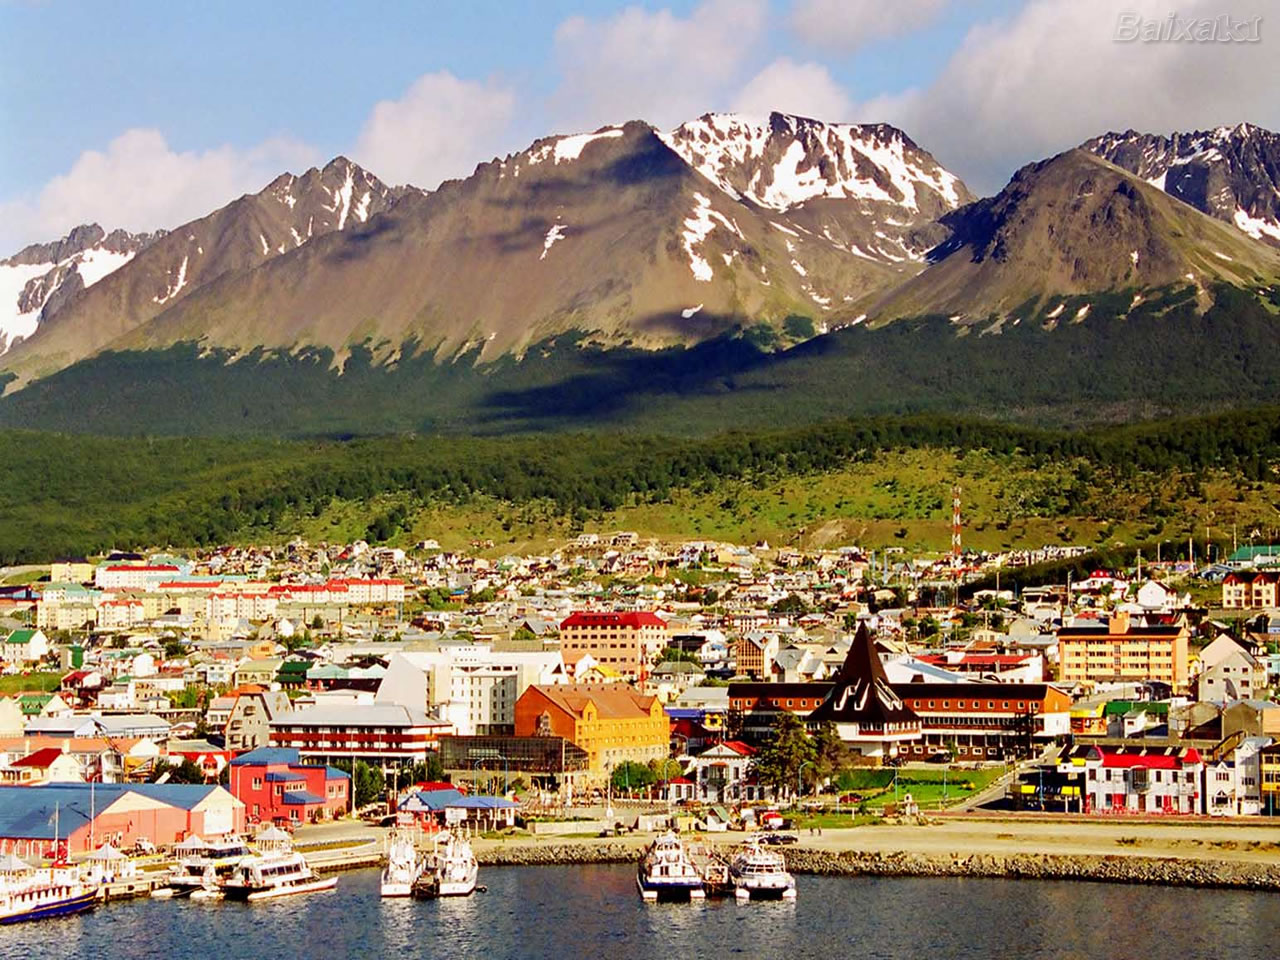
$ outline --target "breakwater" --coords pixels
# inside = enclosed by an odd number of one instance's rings
[[[1271,863],[1128,855],[1079,855],[1022,853],[1009,855],[942,853],[835,851],[795,847],[784,850],[790,870],[797,873],[830,876],[941,877],[1064,880],[1269,891],[1280,891],[1280,863]],[[626,863],[638,861],[644,849],[639,844],[608,840],[597,843],[573,843],[505,844],[476,851],[480,864],[521,866]]]

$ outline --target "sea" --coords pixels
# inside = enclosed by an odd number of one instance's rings
[[[343,873],[335,890],[260,904],[144,899],[111,903],[78,917],[0,927],[0,959],[51,960],[118,958],[133,960],[294,960],[356,960],[360,958],[609,958],[679,960],[706,958],[993,958],[1212,958],[1216,960],[1274,957],[1280,949],[1280,899],[1276,894],[1077,882],[936,878],[797,877],[797,901],[738,903],[731,899],[691,904],[643,904],[636,891],[634,866],[482,867],[480,881],[487,889],[468,898],[436,901],[380,901],[377,870]]]

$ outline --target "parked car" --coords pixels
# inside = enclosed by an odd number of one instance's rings
[[[766,833],[761,839],[763,843],[770,845],[790,845],[798,842],[798,838],[795,834],[783,832]]]

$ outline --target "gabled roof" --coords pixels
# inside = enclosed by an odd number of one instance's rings
[[[811,723],[828,721],[878,727],[888,724],[919,724],[919,718],[902,700],[890,685],[869,629],[864,622],[858,629],[848,654],[825,699],[809,716]]]

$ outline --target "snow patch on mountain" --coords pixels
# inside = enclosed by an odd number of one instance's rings
[[[544,238],[543,249],[539,259],[545,260],[550,250],[555,243],[564,238],[564,225],[557,223],[550,228]]]
[[[164,296],[157,296],[153,297],[153,301],[158,304],[163,304],[173,299],[182,289],[186,285],[187,279],[187,272],[189,257],[184,257],[178,269],[176,278],[172,285],[168,287]]]
[[[741,231],[730,219],[712,208],[710,200],[703,193],[694,193],[695,206],[691,216],[682,222],[685,228],[682,234],[683,246],[689,258],[691,271],[696,279],[702,282],[711,282],[714,274],[710,263],[696,251],[695,247],[700,246],[718,224],[742,239]]]

